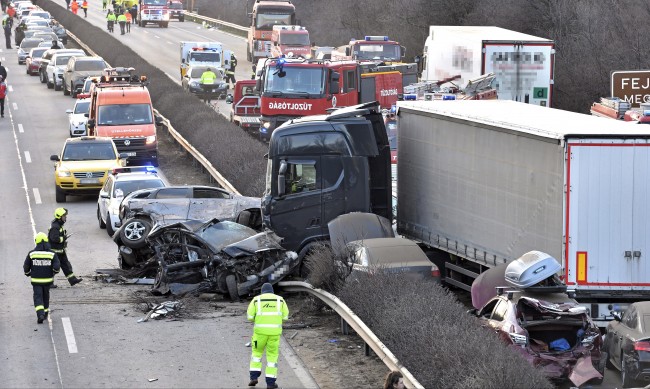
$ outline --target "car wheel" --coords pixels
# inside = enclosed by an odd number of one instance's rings
[[[106,224],[101,218],[100,209],[98,204],[97,211],[97,217],[100,229],[104,229],[106,228]]]
[[[630,388],[635,386],[635,380],[631,377],[627,371],[627,367],[625,362],[625,358],[623,354],[621,354],[621,365],[622,387],[625,388]]]
[[[65,203],[66,201],[66,195],[64,191],[62,190],[57,186],[55,186],[55,199],[57,203]]]
[[[145,239],[151,229],[151,222],[143,218],[132,218],[125,222],[124,227],[121,228],[120,233],[120,237],[125,246],[135,249],[144,247],[146,243]]]
[[[63,94],[66,96],[70,95],[70,93],[67,89],[67,86],[66,85],[62,85],[61,87],[63,90]],[[55,91],[56,89],[56,83],[55,85]]]
[[[226,277],[226,283],[228,291],[229,294],[232,302],[238,302],[240,301],[238,293],[237,283],[236,276],[231,274]]]
[[[71,84],[70,87],[70,94],[72,98],[76,98],[76,94],[77,95],[73,84]]]
[[[45,81],[48,89],[52,89],[56,86],[51,82],[50,83],[49,76],[48,78],[46,74],[45,79],[47,80]]]
[[[39,79],[41,83],[46,83],[46,81],[44,72],[39,71]]]
[[[105,221],[106,228],[107,234],[108,232],[109,237],[113,237],[115,231],[112,226],[112,223],[110,218],[110,214],[107,213],[106,218],[106,223]]]

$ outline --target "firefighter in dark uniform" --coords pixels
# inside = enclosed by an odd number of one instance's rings
[[[47,319],[49,312],[49,305],[50,287],[53,283],[54,275],[60,271],[60,262],[57,254],[52,251],[48,242],[47,234],[40,232],[35,235],[35,241],[36,247],[28,253],[23,266],[25,275],[31,277],[31,282],[33,289],[33,299],[37,317],[37,322],[40,324]]]
[[[237,64],[237,60],[234,54],[231,53],[229,68],[225,70],[225,81],[228,85],[231,81],[233,89],[236,83],[235,76],[235,72]]]
[[[59,258],[63,272],[70,284],[72,286],[82,281],[82,279],[75,276],[70,262],[67,257],[66,249],[68,236],[64,227],[65,221],[66,223],[68,211],[64,208],[56,208],[54,215],[54,219],[48,232],[48,237],[52,250],[56,253]],[[52,287],[57,288],[54,284]]]

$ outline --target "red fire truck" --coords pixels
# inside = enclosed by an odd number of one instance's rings
[[[352,39],[347,45],[341,46],[332,52],[331,57],[334,60],[344,60],[349,59],[356,60],[379,61],[387,64],[396,63],[400,63],[405,54],[405,48],[395,41],[391,41],[388,36],[365,36],[363,40]]]
[[[247,59],[254,63],[260,58],[264,58],[269,56],[271,51],[271,42],[272,30],[274,25],[296,25],[295,7],[290,0],[276,0],[272,1],[266,0],[256,0],[253,6],[252,12],[248,14],[251,20],[247,41]]]
[[[273,130],[286,121],[303,116],[325,114],[329,110],[377,100],[382,107],[390,108],[403,93],[403,86],[416,82],[417,64],[381,66],[373,62],[308,60],[303,58],[280,58],[261,61],[257,68],[262,70],[256,85],[261,97],[261,116],[260,136],[262,140],[269,140]]]
[[[170,12],[168,0],[139,0],[139,7],[136,21],[140,27],[145,27],[147,23],[158,24],[159,27],[167,28],[170,20]]]
[[[255,129],[259,128],[260,122],[260,97],[255,88],[256,80],[240,80],[236,82],[233,93],[226,96],[226,103],[231,105],[230,121],[243,128],[248,129],[254,128]]]

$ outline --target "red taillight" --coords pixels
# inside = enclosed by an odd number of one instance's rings
[[[635,351],[646,351],[650,352],[650,341],[638,341],[634,343],[634,347]]]
[[[432,266],[431,272],[431,276],[437,278],[439,278],[441,274],[437,266]]]

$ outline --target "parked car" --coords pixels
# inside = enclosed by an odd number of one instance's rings
[[[36,17],[41,18],[45,20],[49,23],[51,23],[51,18],[52,20],[50,13],[41,9],[34,9],[26,16],[32,17]]]
[[[601,383],[605,369],[606,356],[601,352],[602,338],[599,329],[590,316],[586,309],[568,294],[556,273],[562,268],[556,259],[538,251],[532,251],[510,263],[497,266],[483,272],[473,283],[471,288],[473,309],[471,313],[478,318],[481,325],[493,331],[505,342],[521,353],[522,357],[542,371],[551,381],[559,382],[569,380],[577,387],[590,380],[594,383]]]
[[[99,194],[98,200],[97,213],[98,222],[101,229],[105,229],[111,238],[119,226],[119,206],[124,197],[137,190],[144,189],[165,187],[169,185],[166,180],[159,176],[156,169],[150,166],[143,166],[141,167],[127,167],[118,169],[114,169],[107,179]]]
[[[64,50],[57,50],[52,55],[45,70],[45,81],[49,89],[54,88],[55,91],[60,91],[63,87],[64,71],[71,57],[77,57],[86,56],[85,51],[78,49],[68,49]]]
[[[38,48],[32,48],[26,58],[26,73],[29,75],[34,75],[38,74],[38,70],[40,66],[40,63],[42,56],[48,49],[46,48],[36,47]]]
[[[168,224],[158,222],[138,247],[132,247],[127,236],[132,232],[123,226],[114,234],[113,238],[119,248],[119,259],[121,269],[144,264],[152,266],[155,272],[153,291],[163,295],[169,292],[171,283],[199,283],[201,290],[212,291],[230,296],[233,301],[239,300],[239,296],[247,295],[257,290],[266,282],[275,284],[288,274],[297,266],[298,258],[297,253],[284,250],[280,244],[281,239],[269,230],[259,233],[250,228],[234,222],[214,219],[209,221],[189,220]]]
[[[25,38],[21,43],[18,49],[18,64],[24,64],[27,56],[29,52],[32,48],[38,47],[40,43],[45,40],[38,38]]]
[[[65,111],[68,115],[69,123],[69,129],[70,137],[74,137],[85,136],[87,131],[86,124],[88,119],[86,115],[89,111],[90,105],[90,99],[77,99],[73,108]]]
[[[159,220],[172,221],[195,220],[208,220],[213,218],[236,221],[256,229],[261,227],[261,199],[236,195],[219,188],[203,186],[170,186],[172,187],[145,189],[133,192],[124,198],[120,206],[119,215],[121,223],[127,229],[131,231],[141,231],[127,238],[139,241],[148,234],[155,222]]]
[[[632,303],[622,316],[618,312],[613,313],[615,320],[609,323],[607,327],[606,339],[603,348],[607,356],[607,366],[611,369],[618,369],[621,373],[623,388],[641,387],[650,382],[650,301]]]
[[[108,67],[103,58],[96,56],[72,56],[67,63],[63,76],[63,95],[71,95],[73,98],[76,97],[76,89],[82,87],[86,77],[93,76],[101,76],[104,69]]]

